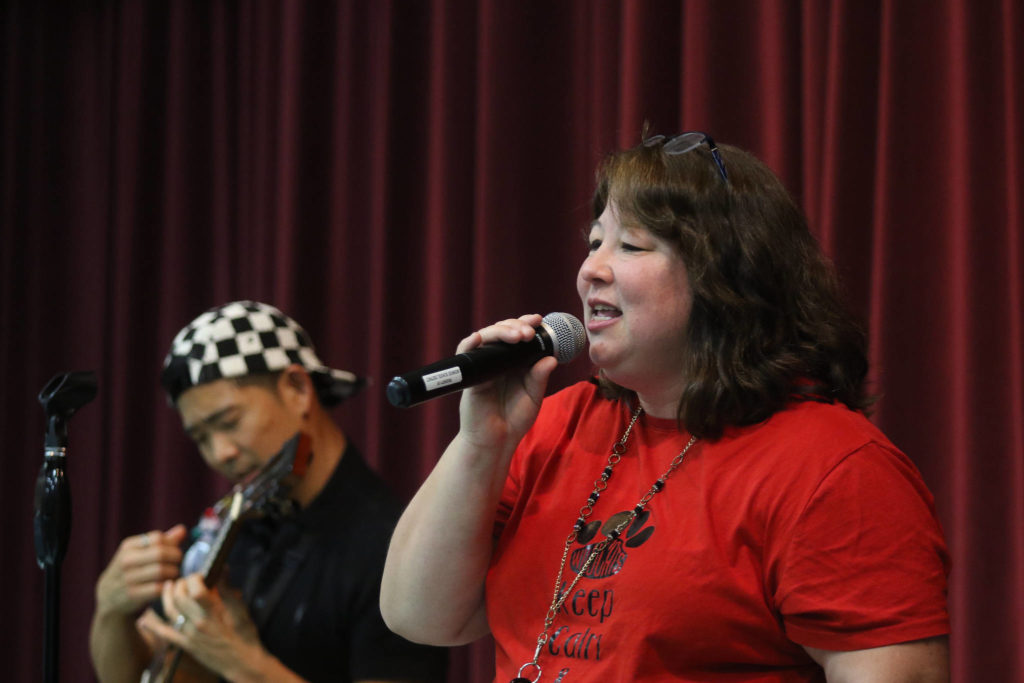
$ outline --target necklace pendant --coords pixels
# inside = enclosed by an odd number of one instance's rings
[[[621,526],[631,520],[633,516],[632,511],[624,511],[615,514],[610,517],[601,529],[602,534],[609,536]]]

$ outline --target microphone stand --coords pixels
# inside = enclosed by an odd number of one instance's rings
[[[47,427],[44,443],[44,461],[36,481],[35,491],[34,538],[38,566],[45,571],[44,605],[45,609],[44,624],[43,679],[44,683],[56,683],[58,679],[59,645],[60,566],[67,549],[71,523],[71,501],[66,469],[67,422],[76,411],[94,398],[97,392],[97,381],[93,371],[63,373],[55,376],[40,392],[38,398],[47,417]]]

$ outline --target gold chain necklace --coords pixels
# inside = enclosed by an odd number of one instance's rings
[[[544,645],[550,638],[550,631],[558,612],[566,599],[589,568],[597,556],[631,524],[656,494],[664,488],[667,479],[679,466],[688,452],[698,439],[693,435],[681,452],[674,457],[664,474],[656,480],[631,511],[614,515],[606,524],[604,528],[613,527],[605,535],[605,539],[594,545],[584,564],[564,591],[560,591],[564,570],[571,546],[577,539],[601,494],[605,489],[615,467],[620,461],[633,428],[642,413],[642,408],[638,406],[634,411],[630,421],[621,438],[614,446],[600,477],[595,481],[593,489],[566,539],[559,569],[556,578],[553,598],[545,618],[543,628],[537,639],[537,644],[533,658],[520,667],[516,676],[509,683],[538,683],[542,673],[538,660]],[[532,666],[537,671],[533,680],[523,677],[523,671]]]

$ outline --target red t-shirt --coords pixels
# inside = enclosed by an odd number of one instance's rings
[[[850,651],[948,634],[946,602],[947,553],[930,494],[913,464],[860,414],[837,405],[799,401],[759,425],[729,429],[719,441],[698,441],[638,522],[605,549],[566,599],[540,657],[545,681],[824,681],[823,673],[800,646]],[[516,450],[497,517],[497,542],[486,586],[488,617],[496,645],[496,681],[510,680],[532,656],[551,600],[565,540],[631,415],[624,404],[603,399],[593,384],[585,381],[545,399],[538,420]],[[638,421],[623,456],[588,520],[605,522],[612,514],[632,509],[690,438],[671,421],[644,416]],[[561,590],[571,582],[589,550],[578,543],[571,548]]]

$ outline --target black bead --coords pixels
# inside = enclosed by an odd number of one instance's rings
[[[620,533],[619,529],[615,529],[610,532],[607,536],[610,540],[614,541],[615,540],[619,537]]]
[[[654,483],[653,487],[656,492],[660,492],[663,488],[665,484],[664,480],[659,479]]]

